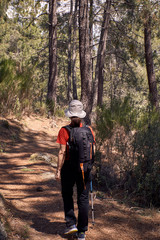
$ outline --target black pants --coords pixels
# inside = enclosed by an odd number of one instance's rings
[[[84,183],[82,175],[82,172],[77,169],[68,161],[66,161],[63,166],[61,172],[61,178],[62,194],[64,206],[65,218],[66,222],[66,226],[69,227],[72,225],[76,224],[76,218],[74,212],[73,192],[73,188],[76,183],[77,189],[77,194],[78,214],[78,223],[77,227],[79,232],[83,232],[88,230],[88,220],[89,200],[89,191],[90,187],[91,175],[90,171],[85,165],[85,173],[84,171],[85,179],[85,186],[84,188]]]

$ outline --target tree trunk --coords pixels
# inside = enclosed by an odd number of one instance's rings
[[[79,45],[80,63],[81,83],[81,100],[84,104],[84,108],[87,114],[86,121],[90,122],[90,116],[92,109],[92,62],[91,55],[90,42],[89,33],[90,35],[89,28],[89,17],[88,0],[82,0],[84,1],[79,0]]]
[[[158,109],[159,109],[158,95],[156,79],[155,78],[154,66],[153,59],[152,49],[151,42],[151,16],[147,16],[145,20],[144,31],[144,35],[145,53],[146,65],[148,81],[149,89],[150,100],[152,105]]]
[[[72,62],[72,76],[73,92],[73,99],[78,99],[77,95],[77,91],[76,76],[76,45],[77,47],[76,41],[77,37],[76,39],[77,25],[77,0],[75,0],[75,7],[73,17],[73,41],[72,45],[73,43],[72,47],[73,51]]]
[[[93,83],[93,46],[92,48],[93,44],[93,0],[90,0],[90,4],[89,19],[89,25],[90,35],[89,33],[90,41],[90,48],[91,50],[90,49],[91,53],[92,65],[92,85]],[[93,100],[93,95],[92,98]],[[93,89],[92,90],[93,92]]]
[[[57,20],[56,9],[57,1],[55,0],[49,0],[49,78],[48,85],[47,102],[50,114],[53,115],[55,110],[56,102],[56,95],[57,77]]]
[[[71,50],[72,34],[72,20],[73,4],[73,0],[70,0],[70,12],[69,17],[68,32],[68,92],[67,97],[68,95],[68,101],[70,102],[72,99],[71,84],[71,77],[72,67]]]
[[[104,12],[102,26],[101,32],[99,45],[98,50],[96,67],[95,78],[95,82],[94,91],[95,89],[94,96],[95,101],[97,98],[97,105],[100,106],[102,105],[103,101],[103,89],[104,77],[104,73],[103,71],[105,62],[106,48],[106,44],[108,32],[110,16],[111,2],[111,0],[106,0],[104,8]],[[97,84],[98,86],[98,93],[96,92],[97,90]],[[98,94],[98,98],[97,96]]]

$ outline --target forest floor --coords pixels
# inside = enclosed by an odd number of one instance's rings
[[[59,146],[55,143],[59,128],[67,124],[67,120],[63,120],[59,118],[56,119],[54,124],[52,125],[49,119],[36,116],[31,117],[25,117],[19,121],[13,117],[0,119],[0,195],[0,218],[2,223],[5,227],[8,236],[7,239],[12,240],[26,239],[31,240],[59,240],[64,239],[63,231],[65,227],[62,198],[61,197],[60,183],[54,180],[56,168],[57,155]],[[86,240],[160,240],[160,212],[156,209],[140,209],[120,201],[115,197],[109,197],[105,192],[102,197],[96,197],[96,189],[95,191],[94,207],[95,213],[95,225],[92,225],[91,208],[89,214],[89,229],[87,233]],[[75,199],[75,211],[77,216],[77,208]],[[52,165],[49,163],[52,157]]]

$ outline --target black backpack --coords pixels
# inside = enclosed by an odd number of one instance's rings
[[[82,171],[83,179],[84,181],[84,173],[86,170],[91,170],[94,160],[94,151],[93,146],[94,142],[94,138],[90,128],[88,126],[78,127],[74,127],[74,128],[69,125],[63,127],[68,130],[69,134],[69,139],[67,143],[69,146],[69,161],[78,169]]]

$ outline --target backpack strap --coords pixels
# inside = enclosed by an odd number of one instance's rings
[[[95,140],[94,136],[92,132],[93,131],[91,127],[92,126],[86,125],[86,128],[87,126],[90,130],[92,134],[93,138],[93,142],[95,145]]]
[[[69,135],[69,139],[72,139],[71,132],[72,128],[73,129],[70,125],[67,125],[62,128],[64,128],[68,131]]]
[[[86,189],[85,180],[84,171],[84,167],[83,163],[80,163],[80,167],[82,172],[83,183],[84,185],[84,189]]]
[[[67,129],[70,134],[72,127],[70,125],[66,125],[66,126],[61,127]]]
[[[66,129],[69,134],[69,138],[70,137],[70,133],[72,128],[70,125],[67,125],[62,127],[62,128]],[[68,160],[69,160],[69,150],[67,150],[67,145],[66,147],[66,152],[65,161]]]

